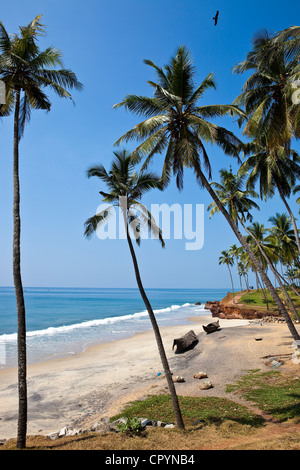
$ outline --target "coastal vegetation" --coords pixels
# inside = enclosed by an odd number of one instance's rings
[[[244,375],[243,377],[233,384],[227,386],[227,392],[236,392],[243,396],[247,401],[255,403],[262,410],[276,419],[280,422],[286,422],[293,419],[299,420],[300,411],[299,394],[299,381],[293,377],[284,376],[279,371],[273,370],[269,372],[262,372],[259,370],[253,370]]]
[[[298,297],[299,265],[298,249],[291,219],[286,213],[277,213],[269,218],[272,225],[269,229],[263,224],[253,221],[253,216],[249,211],[254,208],[259,210],[259,206],[248,196],[259,197],[253,190],[249,191],[241,184],[243,180],[239,175],[235,175],[231,172],[224,169],[220,171],[220,183],[210,183],[216,187],[217,194],[224,205],[228,207],[235,221],[241,225],[245,232],[245,237],[266,273],[269,268],[275,279],[275,288],[277,284],[283,293],[295,317],[299,320],[299,314],[289,293],[291,289]],[[242,290],[242,277],[244,277],[246,287],[249,293],[248,274],[250,270],[255,274],[257,290],[260,288],[268,307],[268,299],[266,286],[255,266],[245,250],[240,246],[233,245],[227,250],[223,250],[219,259],[219,264],[225,264],[232,267],[235,260]],[[208,206],[210,217],[218,211],[216,205],[213,203]],[[246,226],[246,221],[252,221],[251,226]],[[229,270],[232,286],[234,291],[232,276]]]
[[[230,400],[226,398],[212,397],[201,398],[197,397],[179,397],[180,403],[186,426],[205,426],[229,420],[238,422],[238,423],[255,427],[263,424],[264,420],[244,406]],[[157,420],[166,423],[172,422],[173,414],[171,403],[168,395],[158,395],[156,396],[150,396],[144,400],[134,402],[127,405],[121,413],[112,417],[111,421],[124,417],[132,418],[138,416],[146,416],[151,420]]]
[[[137,434],[133,433],[116,433],[100,434],[92,433],[76,436],[64,437],[57,441],[52,441],[42,436],[28,436],[28,450],[174,450],[200,450],[204,449],[217,450],[299,450],[299,405],[299,380],[283,375],[278,369],[263,373],[259,370],[252,370],[247,372],[235,382],[227,385],[226,392],[244,398],[248,404],[240,404],[230,398],[208,397],[178,397],[186,428],[184,432],[175,429],[149,428]],[[128,404],[121,414],[111,417],[112,421],[121,417],[129,417],[131,422],[135,422],[136,418],[147,416],[152,419],[168,422],[172,421],[173,415],[173,406],[169,394],[153,396]],[[1,449],[6,450],[14,450],[16,444],[15,440],[11,439]]]
[[[289,106],[290,118],[282,124],[285,130],[278,134],[278,121],[282,113],[281,98],[278,94],[282,86],[275,84],[276,78],[268,79],[268,87],[273,89],[273,93],[262,101],[262,92],[256,101],[257,93],[251,89],[256,86],[260,89],[262,85],[260,67],[264,71],[265,66],[263,60],[277,62],[274,58],[276,49],[285,50],[286,45],[276,37],[265,41],[254,40],[254,50],[249,53],[250,58],[235,68],[240,73],[252,67],[258,71],[259,79],[254,75],[250,89],[247,80],[244,92],[238,97],[233,105],[213,105],[199,106],[199,101],[206,90],[215,87],[213,75],[209,74],[197,88],[194,84],[195,68],[192,61],[190,52],[184,47],[179,48],[176,54],[163,69],[148,59],[144,62],[153,68],[157,77],[157,82],[149,81],[150,86],[154,89],[154,97],[128,95],[119,103],[113,107],[118,108],[123,107],[136,115],[146,118],[119,138],[116,145],[134,140],[143,141],[132,154],[136,162],[143,160],[143,168],[147,167],[155,155],[165,153],[161,178],[163,187],[168,186],[172,173],[176,178],[177,189],[182,190],[184,169],[189,168],[193,170],[201,188],[206,188],[217,209],[225,218],[271,295],[280,313],[284,318],[294,340],[300,340],[300,336],[291,319],[289,313],[278,294],[260,260],[256,255],[246,237],[242,235],[236,222],[209,182],[211,178],[211,165],[205,144],[210,143],[220,146],[226,155],[234,156],[240,162],[239,154],[249,148],[230,131],[213,123],[209,119],[229,115],[238,117],[240,124],[246,122],[244,133],[254,139],[250,145],[265,145],[265,151],[273,160],[297,158],[289,147],[292,137],[299,135],[299,106],[292,101],[292,85],[290,81],[298,77],[297,67],[286,68],[286,74],[290,73],[289,81],[284,83],[287,88],[284,97],[288,92],[289,99],[285,99],[285,106]],[[299,51],[295,47],[290,53],[297,62]],[[247,206],[242,208],[242,214],[250,211]],[[244,112],[235,103],[244,105]],[[274,47],[275,39],[279,43]],[[253,101],[258,108],[254,113],[255,108]],[[237,206],[237,214],[241,211]]]
[[[18,328],[18,375],[19,397],[18,448],[24,448],[26,444],[27,412],[27,375],[26,371],[27,365],[26,342],[26,315],[21,270],[21,227],[20,204],[19,149],[19,143],[24,133],[25,125],[29,122],[31,110],[39,110],[50,111],[51,103],[48,97],[44,92],[44,88],[50,88],[58,97],[73,99],[67,89],[81,89],[82,87],[75,74],[70,70],[63,68],[62,53],[58,50],[51,47],[41,51],[38,46],[38,39],[45,34],[45,28],[41,21],[41,14],[26,26],[20,28],[19,34],[10,35],[0,21],[0,79],[5,85],[5,103],[1,105],[0,115],[5,116],[14,113],[13,155],[13,277],[16,297]]]
[[[142,196],[150,190],[154,188],[161,189],[161,183],[159,177],[152,173],[145,170],[136,173],[131,154],[124,150],[114,152],[114,159],[110,171],[107,171],[101,164],[88,170],[88,177],[96,176],[107,185],[109,192],[100,191],[100,195],[104,196],[103,202],[109,204],[109,206],[90,218],[85,223],[85,235],[89,237],[105,223],[111,214],[111,210],[113,206],[117,206],[122,213],[127,240],[133,263],[137,284],[142,298],[150,318],[158,348],[159,353],[171,396],[177,425],[179,429],[184,429],[184,425],[176,391],[165,350],[158,325],[150,302],[144,289],[136,256],[132,241],[132,236],[139,246],[141,239],[141,232],[145,226],[160,242],[163,248],[165,245],[161,231],[150,212],[141,202]]]

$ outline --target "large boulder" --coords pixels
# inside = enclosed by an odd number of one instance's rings
[[[198,340],[197,336],[193,330],[191,330],[183,336],[174,340],[172,350],[176,345],[176,349],[175,353],[182,353],[192,348],[197,344]]]

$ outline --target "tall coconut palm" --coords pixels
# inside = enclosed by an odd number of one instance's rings
[[[221,252],[221,256],[219,258],[219,265],[226,265],[228,269],[230,276],[232,287],[233,299],[233,303],[235,303],[235,296],[234,285],[232,275],[230,268],[231,267],[234,265],[234,259],[232,255],[230,255],[229,251],[224,250]]]
[[[268,231],[263,224],[257,222],[253,222],[253,224],[245,228],[248,235],[247,240],[256,256],[259,260],[264,270],[268,270],[269,266],[275,275],[275,269],[272,262],[277,261],[277,256],[275,252],[275,248],[272,244],[272,240],[268,239]],[[262,285],[262,290],[265,301],[268,308],[268,300]],[[257,275],[258,284],[259,283],[259,279]]]
[[[291,151],[291,142],[293,138],[300,136],[299,104],[296,104],[293,100],[295,78],[299,75],[299,58],[293,54],[287,54],[285,41],[276,40],[266,32],[262,32],[255,37],[252,49],[244,60],[234,68],[235,73],[254,72],[246,81],[241,94],[235,99],[234,104],[244,107],[247,118],[243,133],[254,140],[254,154],[244,166],[253,169],[252,174],[253,179],[260,178],[261,192],[266,197],[273,196],[275,187],[287,209],[292,220],[298,247],[300,253],[300,241],[295,219],[287,200],[291,193],[292,186],[291,181],[295,184],[295,180],[300,174],[300,160],[296,152]]]
[[[119,152],[114,152],[115,157],[109,172],[101,165],[88,169],[88,177],[96,176],[105,183],[110,192],[99,192],[104,197],[103,201],[111,205],[107,208],[88,219],[85,223],[85,234],[88,238],[97,230],[102,223],[106,222],[111,214],[112,206],[118,206],[122,212],[127,239],[134,267],[135,274],[138,287],[151,321],[157,344],[159,353],[164,370],[170,392],[177,424],[178,428],[184,429],[184,425],[180,409],[175,387],[157,322],[150,303],[143,286],[141,278],[138,264],[130,233],[130,229],[134,228],[134,237],[139,244],[141,238],[140,233],[141,227],[144,223],[155,237],[159,239],[164,247],[161,230],[159,229],[150,213],[147,209],[140,201],[143,194],[154,188],[161,188],[160,179],[152,173],[146,171],[136,172],[130,154],[124,150]],[[137,219],[136,215],[136,211],[140,211]]]
[[[239,265],[240,259],[239,261],[240,251],[240,247],[239,247],[235,244],[234,244],[230,246],[229,250],[229,254],[232,255],[236,263],[237,271],[239,276],[240,286],[241,291],[243,290],[242,285],[242,275],[240,274]]]
[[[275,216],[270,217],[268,221],[272,223],[270,230],[271,237],[274,238],[275,243],[277,242],[278,247],[279,251],[279,256],[283,264],[290,267],[297,256],[297,247],[293,229],[292,228],[291,220],[286,213],[276,213]]]
[[[276,252],[276,245],[272,242],[272,238],[268,234],[268,229],[262,224],[258,222],[253,222],[252,225],[247,227],[247,231],[249,239],[252,238],[255,242],[256,247],[253,250],[259,259],[264,269],[270,268],[267,258],[270,260],[277,260],[278,256]],[[261,247],[266,257],[263,254],[259,248]]]
[[[278,44],[283,47],[287,60],[291,61],[292,60],[297,64],[299,64],[300,56],[300,26],[292,26],[288,28],[275,34],[273,39],[274,45],[274,54],[278,49]],[[290,75],[290,79],[291,83],[298,81],[300,77],[300,71],[298,65]],[[298,124],[298,130],[299,128],[300,109],[299,105],[297,110],[295,106],[295,110],[296,112],[294,117]],[[299,82],[296,86],[299,92]],[[300,98],[298,93],[294,95]],[[300,136],[298,133],[296,135]]]
[[[1,106],[1,114],[5,116],[14,109],[13,162],[13,184],[14,190],[13,213],[14,226],[13,235],[13,275],[16,297],[18,321],[18,372],[19,394],[19,413],[17,447],[22,449],[26,444],[27,414],[26,342],[25,306],[21,273],[20,248],[21,222],[20,211],[19,147],[19,141],[23,134],[25,125],[30,119],[31,109],[41,109],[49,112],[52,103],[42,89],[47,87],[53,91],[60,97],[72,99],[66,88],[73,88],[80,89],[81,85],[72,71],[62,68],[62,53],[56,49],[50,48],[40,50],[37,43],[39,37],[46,32],[41,22],[41,16],[37,16],[28,26],[20,27],[19,35],[9,35],[4,26],[0,21],[0,79],[6,84],[6,103]]]
[[[300,339],[299,335],[286,309],[268,277],[232,218],[225,208],[205,176],[206,171],[211,178],[211,165],[205,146],[206,141],[220,146],[226,154],[238,156],[241,143],[230,131],[207,120],[207,118],[219,117],[227,114],[241,116],[245,115],[234,105],[212,105],[198,106],[198,102],[206,90],[215,87],[212,73],[195,89],[194,80],[196,71],[189,51],[184,47],[180,47],[177,53],[165,67],[161,68],[151,61],[144,61],[153,68],[158,78],[158,83],[149,82],[154,90],[154,97],[147,97],[128,94],[122,102],[115,104],[115,108],[124,107],[135,114],[144,116],[146,119],[124,134],[116,143],[117,145],[124,141],[138,140],[142,142],[133,153],[136,159],[145,158],[144,166],[148,165],[154,155],[165,153],[163,169],[163,180],[166,185],[170,180],[172,170],[176,178],[178,188],[182,188],[184,168],[192,168],[201,187],[206,189],[223,215],[239,241],[264,279],[266,285],[280,312],[284,317],[291,334],[295,340]]]
[[[300,243],[299,232],[294,215],[288,202],[296,182],[300,175],[300,158],[297,152],[293,150],[289,150],[288,156],[283,146],[277,148],[273,151],[267,149],[266,146],[258,145],[254,142],[245,147],[245,154],[251,153],[251,156],[246,159],[240,168],[239,173],[248,175],[247,184],[248,189],[253,189],[258,183],[261,199],[267,200],[267,198],[273,197],[277,190],[290,216],[292,223],[299,254],[300,252]]]
[[[249,232],[245,227],[245,223],[247,220],[252,221],[253,217],[250,211],[253,209],[259,210],[259,206],[250,198],[259,196],[254,190],[248,190],[244,188],[244,181],[245,177],[242,175],[236,175],[230,170],[222,169],[220,172],[220,183],[212,182],[211,184],[215,189],[216,193],[223,204],[227,208],[232,218],[236,223],[240,223],[247,232],[255,241],[254,245],[252,242],[252,238],[247,237],[247,241],[256,257],[257,257],[263,269],[266,270],[267,264],[265,260],[262,256],[258,248],[258,240],[261,241],[260,233],[259,237],[254,239],[254,234]],[[219,212],[218,206],[213,202],[208,206],[208,210],[210,210],[210,218],[214,213]],[[258,282],[259,280],[257,273],[257,269],[253,266],[254,271]],[[256,228],[256,223],[253,224],[254,228]]]
[[[244,107],[248,119],[243,132],[250,137],[255,136],[258,140],[267,138],[268,148],[273,149],[278,146],[282,146],[288,150],[293,137],[298,134],[298,121],[294,120],[297,107],[292,100],[294,90],[293,83],[298,66],[298,58],[293,55],[287,55],[284,42],[280,41],[275,42],[274,37],[263,31],[255,36],[252,49],[247,55],[246,59],[234,67],[234,73],[252,72],[251,76],[247,79],[240,95],[235,99],[234,104]]]
[[[250,211],[253,209],[259,209],[259,206],[250,198],[259,196],[253,189],[245,189],[244,186],[245,175],[240,174],[235,175],[230,171],[224,169],[220,171],[220,183],[213,182],[210,184],[217,188],[216,192],[219,198],[225,207],[228,207],[228,211],[231,215],[234,221],[241,224],[248,236],[247,241],[256,257],[259,261],[264,272],[269,267],[274,275],[285,295],[288,299],[294,314],[298,317],[297,311],[283,283],[280,275],[274,265],[278,261],[277,244],[273,237],[265,235],[267,231],[263,225],[254,222],[252,227],[246,227],[245,221],[252,221],[253,217]],[[218,208],[214,202],[207,207],[209,211],[211,208],[210,217],[216,212],[218,212]],[[252,266],[258,280],[257,269]]]
[[[279,263],[287,269],[287,270],[292,269],[292,266],[296,266],[299,261],[298,252],[297,246],[291,221],[289,217],[286,213],[276,213],[275,216],[270,217],[269,220],[272,224],[271,228],[269,229],[270,235],[269,237],[272,241],[273,245],[277,246],[277,254]],[[290,287],[296,295],[300,295],[293,285],[290,285]],[[287,282],[283,275],[279,274],[277,269],[278,276],[285,282]],[[296,314],[299,320],[299,315],[293,309]]]
[[[224,207],[226,207],[233,221],[237,224],[241,221],[252,221],[253,217],[250,211],[254,209],[260,210],[259,205],[251,198],[257,198],[258,194],[252,189],[245,189],[244,185],[245,179],[245,175],[237,175],[233,174],[232,170],[220,169],[220,182],[211,182],[211,186],[213,186],[216,194]],[[213,201],[207,208],[210,212],[210,218],[217,212],[219,212],[219,206]]]
[[[238,272],[240,277],[243,277],[245,282],[248,294],[249,294],[249,283],[248,276],[249,266],[246,265],[242,260],[242,253],[240,254],[241,258],[239,259],[241,259],[238,263]]]

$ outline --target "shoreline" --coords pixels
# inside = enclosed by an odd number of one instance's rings
[[[85,320],[55,327],[49,327],[32,330],[27,330],[27,365],[32,365],[39,362],[43,362],[62,357],[67,357],[78,354],[95,345],[104,344],[128,338],[138,333],[145,331],[151,331],[152,327],[146,310],[142,310],[134,313],[91,320]],[[174,304],[154,310],[160,327],[167,326],[190,324],[188,316],[195,315],[205,316],[210,313],[210,309],[204,309],[204,303],[199,309],[199,305],[186,302],[182,304]],[[17,332],[0,335],[0,370],[17,367]],[[191,312],[184,312],[187,307]],[[177,312],[175,318],[173,311]],[[135,323],[135,317],[139,320]]]
[[[74,427],[83,426],[87,423],[93,424],[98,418],[119,412],[123,405],[128,401],[144,397],[150,393],[166,393],[166,380],[156,374],[163,372],[153,332],[152,330],[135,334],[128,338],[88,347],[85,351],[69,356],[29,365],[28,370],[28,434],[46,434],[56,431],[67,425]],[[192,378],[194,373],[205,369],[214,384],[214,388],[205,391],[205,396],[223,396],[225,392],[225,383],[229,383],[244,370],[253,368],[266,367],[260,358],[268,354],[291,353],[292,340],[285,325],[263,325],[252,324],[247,320],[220,320],[220,330],[210,335],[204,333],[202,325],[212,322],[212,315],[191,318],[191,325],[179,325],[160,328],[163,341],[172,372],[185,378],[185,384],[176,383],[177,394],[203,396],[203,391],[199,391],[199,383]],[[17,368],[0,369],[0,439],[15,438],[17,429]],[[172,350],[173,340],[190,330],[194,330],[200,341],[195,348],[183,354],[175,354]],[[255,342],[255,336],[263,332],[263,341]]]

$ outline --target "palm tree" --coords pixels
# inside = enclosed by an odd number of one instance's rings
[[[122,142],[136,139],[142,142],[133,153],[137,160],[145,158],[144,167],[148,165],[154,155],[165,153],[162,177],[165,185],[169,182],[172,170],[176,178],[178,188],[182,189],[184,168],[192,168],[200,185],[206,189],[261,275],[280,312],[284,317],[291,334],[295,340],[300,339],[299,335],[286,309],[268,277],[261,267],[250,247],[213,189],[202,170],[201,155],[203,160],[204,170],[208,172],[209,180],[211,176],[211,167],[204,143],[208,142],[216,144],[222,148],[226,154],[238,157],[242,142],[226,129],[210,122],[207,118],[223,116],[227,114],[241,116],[245,115],[234,105],[212,105],[198,106],[198,102],[206,90],[216,87],[211,73],[196,89],[194,85],[195,69],[190,54],[185,47],[180,47],[177,53],[165,67],[161,68],[148,59],[145,63],[153,67],[158,78],[158,83],[149,82],[154,90],[154,97],[148,97],[133,95],[126,96],[124,100],[113,107],[124,107],[135,114],[145,116],[145,120],[123,135],[116,143],[118,145]]]
[[[284,41],[276,40],[265,31],[256,36],[253,42],[253,48],[244,60],[234,68],[235,73],[253,72],[246,82],[241,93],[233,103],[239,106],[243,105],[248,119],[243,132],[255,141],[249,147],[254,154],[244,165],[246,170],[252,169],[252,177],[254,181],[260,178],[261,197],[273,196],[276,187],[290,215],[293,225],[299,251],[300,253],[300,242],[295,219],[287,201],[296,178],[300,176],[300,159],[296,152],[291,151],[291,139],[300,136],[300,119],[299,106],[293,102],[294,82],[299,74],[299,58],[294,54],[288,54]],[[245,118],[240,118],[241,124]]]
[[[249,287],[248,272],[250,267],[245,264],[242,260],[242,253],[240,254],[241,258],[239,259],[241,259],[238,263],[238,272],[240,277],[244,277],[244,279],[246,286],[248,294],[249,296]]]
[[[275,274],[275,269],[273,266],[272,262],[277,261],[277,256],[275,252],[275,248],[272,244],[272,240],[269,239],[267,234],[268,230],[266,229],[264,225],[257,222],[253,222],[253,224],[245,229],[248,234],[247,240],[256,256],[259,260],[263,269],[267,270],[269,266]],[[269,309],[267,297],[264,289],[262,285],[262,292],[268,309]],[[257,272],[255,272],[257,279],[257,284],[260,284],[259,278]]]
[[[287,151],[290,147],[291,139],[297,135],[299,130],[299,123],[295,118],[297,107],[291,100],[294,91],[293,82],[298,75],[298,57],[293,54],[286,54],[286,43],[277,39],[270,35],[265,30],[255,36],[252,49],[247,55],[246,59],[238,64],[234,68],[235,73],[253,72],[251,76],[247,79],[241,93],[234,102],[237,106],[243,105],[248,119],[243,132],[250,137],[255,136],[258,140],[267,138],[268,148],[272,149],[282,145]]]
[[[229,249],[229,254],[232,255],[236,263],[238,275],[239,275],[240,287],[242,293],[243,288],[242,285],[242,276],[240,273],[239,268],[239,264],[240,248],[235,244],[233,245],[231,245]]]
[[[233,280],[230,268],[231,267],[234,265],[234,260],[232,255],[230,255],[228,251],[224,250],[221,252],[221,256],[219,258],[219,265],[225,264],[227,267],[230,275],[232,287],[233,297],[233,303],[235,303],[235,299],[234,288]]]
[[[254,208],[259,210],[259,206],[250,198],[254,197],[258,197],[257,193],[253,190],[244,189],[244,175],[234,175],[231,169],[230,170],[222,169],[220,172],[220,183],[212,182],[211,184],[215,189],[217,195],[224,206],[227,207],[232,218],[237,224],[240,223],[250,236],[246,239],[256,257],[257,257],[263,269],[266,270],[267,264],[264,258],[261,254],[258,247],[258,239],[261,243],[263,233],[256,229],[261,227],[256,223],[253,224],[253,230],[245,227],[246,220],[252,221],[253,217],[250,211]],[[210,210],[210,217],[220,210],[214,202],[208,206],[208,210]],[[259,283],[257,269],[253,265],[253,269],[256,275],[257,283]],[[234,247],[233,253],[239,249]],[[263,290],[264,298],[267,300]],[[254,243],[252,243],[252,238],[254,239]],[[253,235],[257,235],[255,239]]]
[[[247,231],[249,239],[251,238],[254,242],[256,246],[253,249],[254,252],[260,260],[261,264],[265,270],[269,265],[267,259],[272,260],[278,260],[278,256],[276,252],[277,246],[273,243],[271,238],[268,234],[268,229],[264,225],[257,222],[253,222],[252,225],[247,227]],[[258,247],[262,248],[262,249],[266,257],[263,254]]]
[[[294,261],[297,257],[297,247],[295,239],[294,232],[292,228],[291,220],[286,213],[276,213],[275,216],[270,217],[268,221],[272,223],[272,227],[269,229],[271,238],[273,239],[273,243],[278,246],[278,253],[279,259],[284,266],[291,267]]]
[[[299,104],[300,94],[300,71],[298,66],[300,59],[300,26],[292,26],[277,33],[274,38],[275,49],[276,51],[278,43],[283,47],[286,56],[288,60],[293,60],[297,64],[294,70],[291,71],[289,79],[291,84],[294,89],[292,96],[292,100],[295,105],[297,105],[293,107],[292,117],[294,125],[295,134],[296,138],[300,138],[300,108]]]
[[[85,223],[85,233],[86,237],[90,237],[102,223],[107,221],[111,213],[113,206],[118,206],[122,212],[123,216],[127,239],[133,263],[136,279],[140,293],[149,315],[154,332],[160,356],[170,392],[177,424],[179,429],[184,429],[184,425],[180,409],[175,387],[157,322],[150,303],[143,286],[137,260],[131,238],[130,231],[133,227],[132,223],[134,222],[134,234],[137,242],[140,243],[140,231],[144,223],[160,242],[164,248],[164,243],[161,231],[156,224],[147,208],[140,202],[141,196],[153,188],[161,188],[160,179],[152,173],[144,171],[138,173],[134,171],[134,166],[130,154],[124,150],[119,152],[114,152],[115,157],[109,172],[101,165],[88,169],[88,177],[95,176],[99,178],[107,185],[109,192],[99,192],[104,197],[103,202],[111,204],[108,208],[88,219]],[[137,209],[140,214],[137,221],[135,213]]]
[[[62,55],[60,51],[50,48],[40,51],[37,44],[38,37],[44,34],[45,30],[41,22],[41,16],[37,16],[28,26],[20,27],[20,34],[10,36],[0,21],[0,79],[6,84],[6,103],[1,106],[1,115],[7,115],[14,109],[13,167],[13,184],[14,190],[13,213],[14,224],[13,237],[13,274],[17,306],[18,324],[18,374],[19,396],[19,413],[17,447],[24,448],[26,444],[27,412],[26,341],[25,306],[21,273],[20,248],[21,221],[20,216],[20,191],[19,168],[19,141],[23,134],[25,125],[29,121],[31,109],[50,110],[51,104],[42,88],[48,87],[61,97],[72,98],[66,88],[75,88],[80,89],[81,85],[72,71],[62,68],[57,71],[56,66],[62,67]]]
[[[252,198],[257,198],[258,194],[252,189],[245,189],[244,187],[245,175],[237,175],[233,174],[232,170],[220,169],[220,183],[216,182],[210,182],[211,186],[215,188],[215,192],[224,207],[227,208],[229,214],[234,222],[238,224],[239,222],[252,221],[253,217],[250,211],[254,209],[260,210],[259,205],[254,202]],[[221,210],[215,202],[213,202],[208,206],[207,210],[210,210],[210,217]]]
[[[245,175],[241,174],[235,175],[230,171],[224,169],[220,171],[220,183],[213,182],[210,184],[217,188],[216,192],[219,198],[225,207],[228,207],[228,211],[231,215],[234,221],[241,224],[248,235],[247,241],[256,257],[259,261],[264,272],[269,266],[290,304],[295,315],[298,317],[297,311],[281,279],[281,277],[274,265],[279,260],[278,245],[274,237],[266,236],[266,230],[263,225],[256,222],[250,227],[245,226],[246,220],[252,221],[253,217],[249,210],[256,209],[260,207],[250,198],[259,196],[253,189],[244,189],[243,185],[244,183]],[[208,206],[208,210],[211,210],[210,217],[216,212],[218,212],[218,208],[214,202]],[[252,262],[252,268],[255,273],[258,285],[259,284],[258,271]],[[267,298],[263,290],[264,297],[267,304]]]
[[[299,253],[300,253],[300,246],[299,233],[294,215],[287,200],[289,198],[297,180],[300,176],[300,158],[296,151],[290,150],[288,156],[283,147],[277,147],[276,151],[266,150],[266,147],[254,143],[245,147],[245,154],[253,150],[254,152],[240,167],[239,174],[248,175],[247,184],[248,189],[253,189],[258,182],[260,190],[260,195],[261,199],[266,199],[273,196],[277,190],[288,212],[291,219]]]
[[[277,42],[281,42],[285,45],[286,53],[290,56],[299,57],[300,55],[300,26],[291,26],[282,31],[277,32],[274,36],[274,41],[276,45]]]

